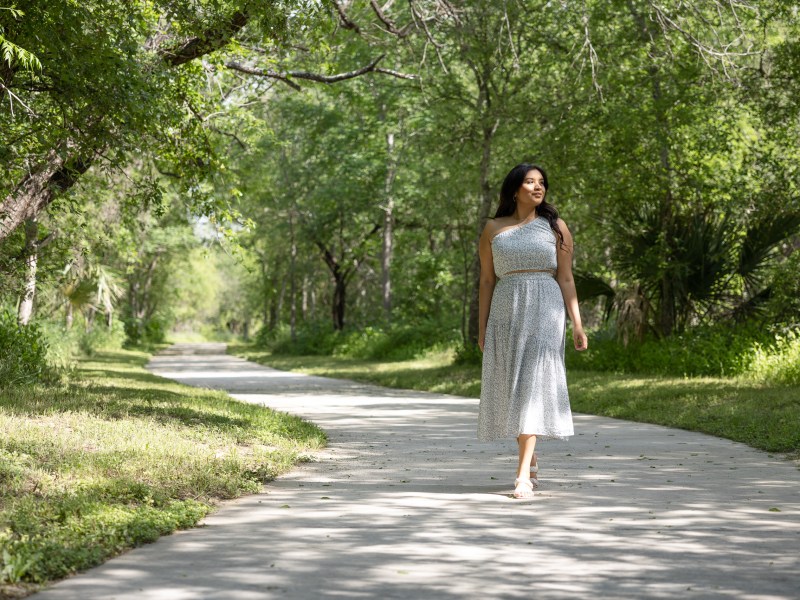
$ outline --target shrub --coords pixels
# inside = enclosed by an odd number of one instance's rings
[[[767,383],[789,384],[800,385],[800,330],[795,329],[776,336],[774,345],[768,346],[756,345],[754,357],[747,374],[748,378]]]
[[[80,329],[76,327],[68,330],[61,322],[57,323],[53,321],[42,321],[37,324],[46,340],[47,348],[47,363],[50,367],[59,371],[67,370],[73,367],[75,363],[75,356],[78,351],[78,347],[80,335]]]
[[[483,353],[478,345],[470,343],[468,344],[460,344],[457,349],[454,360],[454,364],[465,365],[482,365]]]
[[[164,320],[158,317],[154,317],[149,319],[139,319],[132,317],[128,317],[123,320],[126,339],[125,345],[134,346],[163,343],[166,339],[167,325]]]
[[[359,330],[354,330],[342,335],[334,351],[334,355],[365,359],[379,360],[383,359],[394,360],[401,360],[417,358],[429,352],[454,345],[461,335],[456,331],[430,321],[423,321],[416,323],[397,324],[387,328],[369,327]]]
[[[110,328],[104,323],[96,324],[88,331],[84,330],[80,332],[78,340],[78,346],[83,353],[88,356],[92,356],[96,351],[103,350],[117,350],[121,349],[126,339],[124,325],[121,321],[115,320]]]
[[[568,350],[566,354],[567,367],[571,368],[612,372],[686,376],[732,376],[745,374],[754,360],[758,344],[769,346],[775,338],[761,327],[730,324],[698,327],[667,338],[651,339],[625,346],[618,342],[612,330],[604,330],[590,335],[589,350],[581,353]],[[571,346],[571,336],[568,335],[567,346]]]
[[[17,325],[16,315],[9,311],[2,311],[0,315],[0,387],[9,387],[17,385],[36,383],[48,377],[52,374],[47,361],[48,344],[45,337],[38,325],[32,324],[21,326]]]
[[[330,323],[310,322],[299,326],[296,331],[295,340],[291,339],[290,327],[283,325],[272,331],[263,331],[267,328],[262,329],[257,336],[257,340],[264,340],[263,346],[278,354],[297,355],[331,355],[336,347],[337,338],[340,334],[334,331]]]
[[[387,328],[371,326],[363,328],[335,332],[328,323],[308,323],[298,327],[294,341],[291,340],[289,329],[284,326],[270,331],[263,329],[256,335],[256,342],[258,346],[267,348],[276,354],[299,355],[331,355],[354,358],[375,360],[382,359],[394,360],[413,359],[433,350],[440,349],[454,345],[460,336],[457,330],[428,321],[416,323],[397,324]]]

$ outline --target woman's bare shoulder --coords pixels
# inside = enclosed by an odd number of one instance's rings
[[[487,220],[484,230],[485,234],[491,237],[506,227],[516,224],[516,221],[511,217],[499,217]]]

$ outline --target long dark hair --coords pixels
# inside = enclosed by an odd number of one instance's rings
[[[535,208],[537,216],[546,218],[559,241],[559,246],[563,248],[564,238],[557,221],[559,217],[557,209],[553,205],[546,202],[546,196],[549,189],[547,174],[543,168],[537,165],[529,163],[521,163],[516,166],[508,173],[503,182],[500,193],[500,202],[494,218],[509,216],[515,213],[516,207],[515,195],[523,183],[528,172],[532,170],[538,170],[542,175],[545,191],[542,202]]]

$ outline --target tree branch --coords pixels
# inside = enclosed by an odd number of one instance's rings
[[[340,3],[335,0],[332,1],[339,15],[341,24],[345,29],[349,29],[354,31],[358,34],[361,34],[361,30],[359,26],[355,23],[349,19]]]
[[[400,38],[406,37],[410,32],[411,26],[415,24],[413,21],[404,26],[402,29],[398,29],[394,23],[383,12],[376,0],[370,0],[370,5],[380,21],[384,24],[386,31]]]
[[[441,52],[443,46],[436,41],[430,31],[423,16],[417,12],[412,0],[409,0],[409,5],[414,22],[421,24],[429,43],[433,45],[440,64],[445,74],[450,74],[444,62]],[[423,62],[425,60],[423,55]]]
[[[247,149],[247,145],[234,133],[225,131],[218,128],[214,126],[210,126],[211,130],[221,135],[232,138],[240,147],[243,151]]]
[[[235,61],[229,61],[224,64],[227,68],[247,74],[276,79],[282,81],[294,89],[299,91],[302,88],[297,84],[289,79],[290,75],[289,73],[280,73],[267,69],[263,69],[256,67],[250,67],[239,63]]]
[[[371,237],[381,229],[382,225],[381,223],[377,223],[362,239],[355,247],[348,250],[347,253],[352,256],[352,265],[344,270],[344,277],[346,281],[349,281],[352,276],[357,272],[361,264],[365,260],[366,256],[365,254],[357,255]]]
[[[323,255],[323,259],[329,268],[333,275],[337,278],[339,277],[340,269],[340,265],[336,259],[330,251],[322,242],[318,240],[314,240],[314,242],[318,247],[321,251]]]
[[[397,78],[409,80],[416,80],[417,76],[412,74],[402,73],[394,70],[378,67],[374,68],[374,72],[379,73],[386,74]]]
[[[291,79],[302,79],[329,84],[357,77],[370,72],[375,72],[389,75],[399,78],[411,80],[417,79],[415,75],[402,73],[392,70],[377,67],[377,63],[383,59],[385,55],[381,55],[367,65],[357,70],[331,75],[326,75],[304,71],[292,71],[280,72],[243,65],[235,61],[229,61],[225,63],[225,67],[247,74],[277,79],[297,90],[302,88]]]
[[[156,48],[156,53],[172,66],[178,66],[226,46],[231,40],[247,23],[250,16],[244,12],[236,12],[227,23],[207,30],[201,34],[179,44]]]

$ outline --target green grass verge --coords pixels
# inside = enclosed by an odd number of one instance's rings
[[[315,426],[291,416],[234,400],[222,392],[200,390],[157,377],[142,369],[150,356],[142,352],[122,351],[100,354],[79,363],[69,382],[59,386],[0,390],[0,584],[0,598],[31,590],[25,583],[44,583],[100,563],[126,549],[152,541],[165,534],[194,525],[213,508],[216,501],[258,491],[264,483],[303,459],[306,452],[324,446],[325,434]]]
[[[694,378],[627,375],[572,370],[567,374],[573,411],[662,425],[707,433],[745,443],[753,447],[772,452],[800,453],[800,385],[770,386],[742,379],[701,377]],[[480,367],[473,365],[454,365],[449,353],[433,354],[425,358],[405,361],[367,361],[335,357],[274,355],[245,345],[229,346],[230,352],[279,369],[296,371],[317,375],[350,379],[390,387],[430,391],[476,398],[480,393]]]

